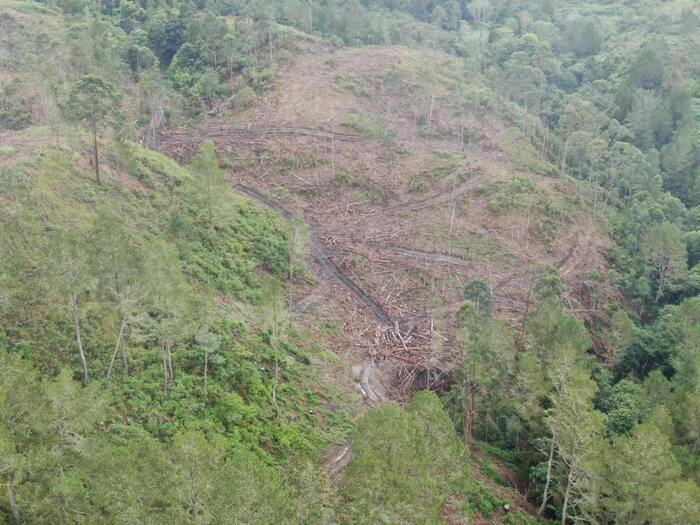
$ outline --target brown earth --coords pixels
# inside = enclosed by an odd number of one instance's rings
[[[609,294],[610,287],[592,273],[606,273],[602,252],[610,243],[572,183],[524,171],[514,174],[497,146],[501,132],[509,125],[494,116],[464,119],[475,129],[473,143],[463,145],[460,134],[462,122],[455,114],[453,99],[467,80],[456,58],[437,53],[400,48],[368,48],[304,53],[280,73],[277,87],[244,115],[212,117],[193,129],[162,133],[161,149],[181,160],[188,159],[203,139],[213,139],[229,168],[228,175],[238,190],[283,213],[287,219],[302,218],[308,226],[311,255],[320,287],[298,302],[295,311],[313,324],[332,322],[340,331],[327,342],[358,360],[391,361],[399,372],[395,387],[410,387],[421,370],[434,369],[437,377],[449,369],[453,317],[460,304],[464,283],[479,277],[491,285],[498,314],[517,327],[532,300],[532,288],[545,265],[558,269],[566,289],[565,298],[573,312],[589,320],[600,314],[593,292]],[[395,138],[387,147],[389,129]]]

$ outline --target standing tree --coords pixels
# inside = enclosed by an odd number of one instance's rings
[[[89,378],[87,362],[82,341],[78,301],[81,296],[92,288],[89,270],[89,265],[85,255],[85,240],[81,234],[67,231],[58,231],[51,240],[48,252],[47,273],[50,289],[63,299],[68,301],[82,370],[82,385],[87,385]]]
[[[142,109],[149,117],[148,132],[144,137],[143,142],[145,146],[158,151],[158,132],[165,119],[165,108],[167,100],[167,85],[159,68],[153,67],[139,73],[139,87],[141,91]]]
[[[654,494],[666,483],[676,481],[680,473],[680,467],[674,455],[668,438],[652,423],[644,423],[635,426],[629,434],[621,436],[614,442],[610,455],[606,462],[606,467],[602,489],[602,508],[606,508],[612,514],[615,523],[653,523],[645,518],[660,504]],[[663,523],[684,523],[670,520]]]
[[[501,135],[499,142],[500,147],[503,151],[511,160],[512,179],[514,180],[517,172],[520,169],[529,168],[533,163],[537,157],[537,153],[527,136],[517,128],[512,127],[505,130]]]
[[[187,330],[186,320],[190,317],[187,314],[191,292],[188,287],[181,269],[181,264],[176,250],[173,245],[162,239],[158,239],[151,242],[145,258],[145,281],[148,285],[148,293],[143,295],[148,302],[149,317],[154,321],[163,363],[164,381],[163,388],[166,393],[174,380],[172,361],[172,349],[179,336]]]
[[[563,466],[562,479],[559,484],[562,491],[563,504],[561,522],[564,525],[569,517],[576,518],[580,512],[579,506],[591,491],[589,486],[593,471],[591,460],[591,451],[597,437],[602,434],[603,424],[601,416],[593,409],[593,398],[596,392],[596,386],[585,369],[583,357],[579,350],[568,345],[561,348],[548,372],[549,379],[552,385],[551,404],[545,423],[551,435],[546,478],[542,501],[538,515],[542,515],[547,503],[553,473],[555,449]]]
[[[476,298],[476,303],[468,301],[461,307],[458,314],[459,322],[458,338],[462,345],[461,367],[458,373],[461,378],[462,417],[465,444],[470,447],[474,430],[477,409],[476,404],[478,398],[486,398],[497,389],[505,389],[514,365],[515,356],[512,333],[504,323],[490,317],[490,305],[487,299],[491,296],[482,292],[489,292],[478,285],[474,285],[473,289],[480,289],[477,294],[481,299]]]
[[[383,140],[385,159],[388,165],[388,172],[391,186],[394,187],[394,165],[398,156],[396,140],[396,131],[392,129],[387,129],[384,134]]]
[[[211,141],[206,141],[202,145],[191,166],[191,168],[196,177],[195,184],[195,198],[198,200],[201,207],[206,209],[208,227],[210,235],[213,234],[217,216],[222,200],[228,193],[223,190],[226,186],[217,156],[214,143]]]
[[[552,407],[548,412],[546,423],[550,430],[562,463],[563,471],[559,486],[562,491],[562,505],[561,524],[565,525],[569,518],[577,521],[585,511],[586,503],[590,500],[597,467],[595,452],[598,441],[603,432],[603,422],[601,414],[594,410],[593,399],[597,391],[596,384],[590,377],[581,355],[572,346],[558,356],[550,374],[554,387],[552,399]]]
[[[125,375],[129,374],[128,362],[124,342],[124,334],[133,306],[137,299],[142,272],[140,252],[130,237],[126,225],[121,217],[111,210],[100,211],[90,234],[90,238],[93,260],[91,265],[99,281],[101,290],[107,297],[109,301],[115,304],[118,322],[118,333],[115,348],[106,375],[108,380],[111,374],[116,354],[121,351],[122,368]]]
[[[101,184],[100,177],[98,147],[98,133],[111,113],[116,107],[121,95],[110,83],[95,75],[86,75],[79,80],[70,91],[64,110],[67,117],[82,122],[90,128],[93,140],[94,165],[97,184]]]
[[[295,275],[299,274],[303,275],[303,258],[306,251],[306,247],[308,236],[308,229],[305,222],[301,220],[295,220],[292,224],[287,236],[288,266],[288,286],[289,290],[288,301],[288,307],[291,309],[294,296]]]
[[[680,231],[675,225],[667,222],[654,225],[646,232],[645,241],[647,259],[654,268],[657,275],[657,289],[654,301],[658,302],[665,292],[671,290],[682,278],[687,268],[687,259],[686,248]]]
[[[209,362],[210,355],[218,350],[221,344],[221,337],[215,333],[212,327],[216,310],[214,291],[208,287],[204,287],[200,292],[199,298],[201,302],[198,306],[201,313],[200,325],[195,340],[203,351],[203,403],[205,407],[207,403],[208,393]]]
[[[268,343],[274,352],[274,371],[272,387],[272,401],[276,411],[279,412],[277,400],[277,390],[281,374],[282,366],[280,348],[286,339],[289,323],[285,317],[285,313],[283,301],[281,284],[277,281],[272,280],[269,284],[265,294],[268,299],[263,305],[263,325],[267,335]]]

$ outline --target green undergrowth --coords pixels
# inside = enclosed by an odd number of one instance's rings
[[[567,214],[564,205],[551,195],[543,191],[532,178],[518,176],[513,178],[508,184],[498,184],[494,183],[479,187],[478,194],[489,194],[488,208],[491,213],[497,216],[519,210],[531,216],[533,230],[546,241],[552,242],[555,237],[561,223],[567,221]]]
[[[499,497],[485,484],[477,480],[471,480],[465,489],[465,498],[461,510],[470,514],[478,516],[492,523],[500,523],[512,525],[535,525],[542,524],[547,522],[537,520],[525,513],[515,508],[512,500]],[[506,512],[504,507],[508,505],[510,510]]]
[[[422,192],[435,191],[436,187],[448,188],[462,183],[469,179],[472,175],[472,169],[468,162],[462,155],[447,151],[436,150],[432,152],[431,156],[416,177],[412,180],[411,191]]]
[[[89,263],[94,265],[90,253],[100,231],[95,225],[107,215],[123,227],[122,233],[144,278],[136,280],[135,297],[120,307],[129,311],[124,340],[130,375],[124,375],[118,356],[109,383],[105,379],[119,330],[119,301],[98,274],[86,273],[77,298],[82,334],[91,381],[101,384],[126,427],[143,428],[158,439],[169,443],[184,428],[196,428],[223,437],[232,449],[250,450],[268,462],[279,462],[294,454],[314,455],[317,449],[344,437],[350,428],[346,397],[322,375],[334,356],[314,342],[313,335],[291,323],[283,308],[289,265],[288,226],[276,215],[227,190],[218,207],[216,227],[210,228],[197,198],[198,187],[193,172],[156,153],[125,142],[106,145],[100,186],[85,159],[71,147],[44,148],[39,154],[0,171],[0,233],[2,261],[13,259],[0,275],[0,348],[21,356],[43,372],[54,375],[66,367],[77,381],[81,375],[70,310],[52,272],[52,239],[61,231],[83,238]],[[177,315],[171,328],[173,377],[165,391],[158,314],[150,301],[159,291],[151,272],[159,259],[173,265],[172,280],[177,281]],[[206,397],[203,384],[205,346],[208,350]]]
[[[2,145],[4,146],[0,146],[0,158],[14,154],[16,149],[11,146],[10,146]]]
[[[374,116],[367,113],[362,112],[360,113],[351,113],[346,116],[342,124],[351,130],[361,134],[364,138],[371,139],[381,138],[385,136],[386,130],[384,126]]]

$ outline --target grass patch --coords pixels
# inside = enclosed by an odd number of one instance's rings
[[[14,154],[16,151],[14,147],[7,145],[2,145],[4,146],[0,146],[0,158]]]
[[[476,447],[489,456],[493,457],[511,466],[515,466],[517,463],[517,453],[512,450],[505,450],[491,444],[481,441],[474,440],[474,443]]]
[[[365,80],[356,75],[347,74],[345,75],[340,75],[336,76],[335,81],[336,86],[341,90],[349,92],[359,97],[366,98],[371,98],[371,92]]]
[[[462,510],[468,513],[477,513],[486,518],[490,518],[495,512],[499,512],[507,502],[494,495],[484,484],[477,480],[471,480],[466,487],[466,492]]]
[[[70,312],[59,302],[47,298],[46,288],[51,277],[44,275],[47,233],[58,228],[90,233],[99,210],[109,208],[123,218],[128,235],[147,257],[156,241],[166,243],[173,253],[172,271],[184,275],[179,295],[183,297],[181,333],[173,343],[173,385],[166,395],[163,389],[163,367],[157,332],[148,306],[137,306],[125,346],[129,359],[130,376],[113,375],[111,401],[122,417],[165,442],[190,424],[220,435],[231,449],[249,449],[272,464],[299,453],[315,459],[318,449],[344,438],[350,430],[349,402],[341,389],[323,374],[330,354],[316,343],[316,335],[299,329],[284,320],[285,333],[275,339],[271,336],[271,319],[287,319],[282,306],[273,316],[267,291],[273,285],[284,299],[288,265],[288,226],[277,214],[230,193],[218,212],[221,218],[210,232],[204,212],[193,198],[190,172],[163,156],[129,143],[108,143],[103,150],[108,158],[100,187],[78,149],[46,147],[42,155],[26,159],[9,169],[0,169],[0,201],[11,203],[0,207],[0,226],[13,240],[18,270],[12,269],[13,300],[24,305],[21,315],[0,307],[0,343],[19,355],[30,356],[37,369],[53,374],[63,366],[74,372],[79,368],[73,347]],[[103,378],[113,350],[116,318],[110,297],[91,292],[81,295],[83,335],[91,378]],[[202,401],[203,350],[196,325],[200,312],[196,296],[205,283],[216,291],[209,328],[218,343],[209,355],[209,388],[206,406]]]
[[[500,485],[505,487],[509,486],[508,482],[498,470],[490,463],[484,459],[479,459],[478,462],[480,468],[483,473],[488,476],[491,480]]]
[[[516,211],[531,213],[531,227],[545,242],[552,242],[565,215],[563,207],[547,192],[542,190],[532,178],[524,176],[516,176],[507,184],[497,184],[485,185],[479,189],[479,193],[491,195],[488,205],[489,211],[495,215],[504,215]]]
[[[446,187],[452,184],[461,184],[471,177],[472,173],[468,163],[461,155],[446,151],[437,150],[432,152],[431,157],[412,181],[411,191],[422,192],[432,189],[437,185],[441,187]]]
[[[365,138],[383,138],[386,132],[385,127],[372,116],[366,113],[352,113],[347,115],[342,124],[344,126],[360,134]]]
[[[282,168],[286,170],[311,169],[328,164],[328,159],[324,156],[317,152],[312,152],[311,154],[304,157],[300,157],[294,156],[283,159],[282,164]]]

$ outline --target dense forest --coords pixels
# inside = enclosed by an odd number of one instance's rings
[[[566,523],[688,525],[700,522],[700,5],[694,0],[105,0],[0,0],[0,524],[81,524]]]

